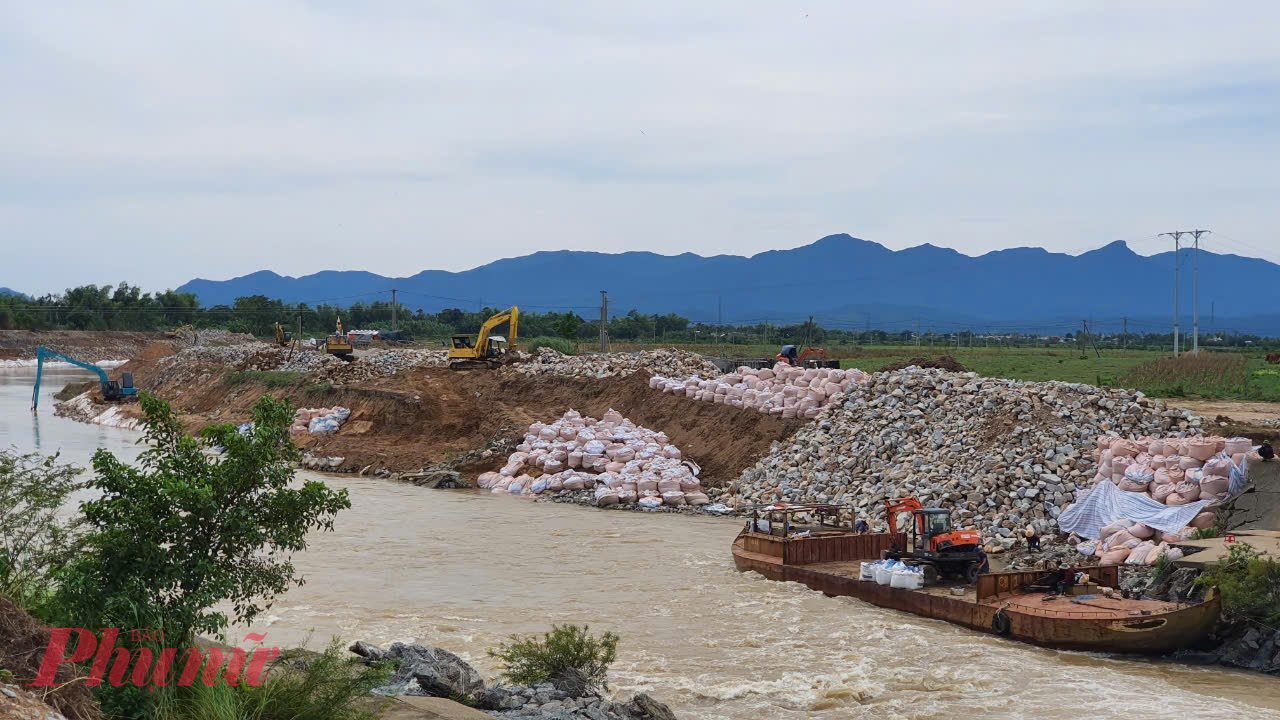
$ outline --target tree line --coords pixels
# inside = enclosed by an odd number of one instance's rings
[[[453,308],[430,313],[383,301],[341,307],[327,304],[287,303],[260,295],[237,298],[232,304],[202,307],[194,294],[172,291],[147,293],[123,281],[117,285],[87,285],[36,298],[0,294],[0,330],[87,330],[160,331],[188,325],[201,329],[223,329],[266,337],[273,336],[276,322],[294,332],[300,319],[304,336],[319,337],[333,333],[340,316],[346,329],[401,330],[408,338],[420,341],[443,340],[453,334],[475,334],[486,320],[503,309],[487,307],[474,312]],[[634,309],[608,319],[608,336],[617,342],[714,345],[920,345],[924,347],[1022,347],[1082,343],[1069,329],[1057,338],[1032,333],[922,332],[825,327],[814,320],[788,324],[699,324],[673,313],[648,315]],[[599,335],[599,319],[586,319],[573,312],[525,312],[520,315],[520,337],[558,337],[573,342],[593,342]],[[1171,348],[1171,333],[1088,334],[1085,344],[1109,348]],[[1218,332],[1202,334],[1202,343],[1214,347],[1270,347],[1276,341],[1256,335]]]

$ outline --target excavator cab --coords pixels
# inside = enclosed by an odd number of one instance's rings
[[[953,576],[960,577],[971,583],[975,582],[981,563],[980,555],[981,535],[977,530],[955,529],[952,523],[950,511],[944,508],[925,508],[916,498],[907,497],[885,502],[890,534],[897,534],[896,514],[909,511],[912,515],[911,551],[897,546],[884,554],[887,558],[901,560],[909,564],[923,566],[926,586],[932,584],[941,576]]]

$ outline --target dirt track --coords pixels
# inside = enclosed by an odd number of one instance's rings
[[[23,360],[36,358],[38,346],[44,345],[84,361],[93,362],[128,359],[137,356],[147,345],[163,337],[163,333],[112,331],[44,331],[0,330],[0,360]]]
[[[666,432],[686,456],[700,464],[708,487],[727,483],[767,451],[773,441],[788,437],[800,421],[785,421],[756,412],[659,393],[648,387],[645,373],[622,378],[594,379],[542,376],[503,375],[495,371],[454,372],[443,368],[417,368],[389,377],[348,385],[336,385],[326,393],[308,380],[270,391],[254,379],[232,385],[223,369],[211,366],[194,377],[158,382],[156,358],[136,360],[123,368],[134,372],[137,385],[170,400],[193,429],[215,422],[244,422],[255,399],[265,392],[288,398],[298,407],[349,406],[353,416],[332,436],[300,435],[299,445],[317,454],[343,457],[342,471],[377,470],[407,471],[479,448],[495,438],[518,438],[533,421],[552,421],[571,408],[596,418],[612,407],[639,424]],[[495,468],[503,458],[494,458]]]

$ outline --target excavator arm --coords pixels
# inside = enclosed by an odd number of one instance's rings
[[[915,497],[906,497],[893,500],[886,500],[885,503],[890,535],[896,535],[898,531],[896,517],[898,513],[905,512],[912,512],[923,508],[922,504]]]
[[[93,364],[81,361],[69,356],[50,349],[44,346],[39,346],[37,354],[37,370],[31,408],[33,412],[37,409],[44,362],[48,359],[64,361],[81,368],[96,373],[99,377],[104,393],[110,382],[107,373],[101,368]]]
[[[509,322],[510,326],[509,335],[509,345],[512,350],[516,347],[518,328],[518,307],[512,307],[508,311],[497,314],[487,320],[481,327],[475,345],[479,353],[485,353],[488,348],[488,339],[494,328]]]

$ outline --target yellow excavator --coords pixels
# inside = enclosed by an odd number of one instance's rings
[[[291,332],[285,330],[281,323],[277,322],[275,324],[275,340],[276,344],[282,347],[287,347],[292,343],[293,335]]]
[[[518,308],[513,306],[509,310],[497,314],[485,321],[476,337],[468,335],[452,335],[449,353],[449,368],[456,370],[481,369],[485,368],[492,369],[498,367],[512,358],[517,345],[518,331]],[[493,335],[491,331],[504,323],[509,323],[509,338]]]
[[[325,345],[326,352],[347,361],[352,361],[354,358],[354,349],[346,333],[344,332],[340,316],[338,315],[336,325],[336,332],[327,338]]]

